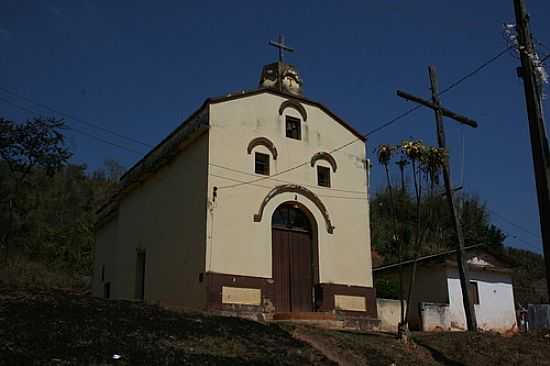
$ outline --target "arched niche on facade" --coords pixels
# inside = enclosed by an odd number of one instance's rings
[[[311,167],[314,167],[316,162],[319,160],[324,160],[328,162],[331,166],[333,170],[333,172],[336,172],[337,168],[337,164],[335,158],[334,160],[333,156],[326,152],[317,152],[311,159]]]
[[[274,188],[268,193],[262,202],[259,209],[257,214],[253,216],[254,222],[261,222],[263,217],[264,210],[269,201],[279,194],[288,193],[295,193],[307,198],[318,208],[324,219],[326,226],[327,231],[329,234],[333,234],[335,228],[332,224],[328,211],[323,203],[318,196],[313,193],[313,192],[302,186],[293,184],[288,184],[284,185],[281,185]]]
[[[286,100],[280,105],[279,110],[279,115],[282,115],[285,109],[288,108],[292,108],[299,112],[301,116],[303,121],[306,122],[307,118],[307,113],[305,109],[302,104],[301,104],[297,101],[291,99],[287,99],[289,100]]]
[[[272,141],[265,137],[258,137],[251,140],[247,148],[248,155],[249,154],[251,154],[253,149],[257,146],[264,146],[270,151],[272,155],[274,160],[277,160],[278,153],[276,148]]]

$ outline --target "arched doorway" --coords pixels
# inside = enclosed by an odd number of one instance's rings
[[[313,290],[315,277],[317,256],[314,250],[316,237],[316,223],[311,214],[302,206],[297,203],[284,203],[277,208],[272,217],[272,262],[274,286],[274,303],[277,312],[310,312],[314,310],[314,294]]]

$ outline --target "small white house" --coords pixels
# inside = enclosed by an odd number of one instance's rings
[[[417,260],[417,270],[415,286],[411,300],[412,311],[410,315],[409,323],[410,329],[427,331],[438,330],[467,330],[459,275],[456,263],[456,251],[449,251],[444,253],[422,257]],[[502,333],[515,332],[517,328],[512,280],[512,270],[502,259],[498,258],[479,246],[466,247],[466,259],[470,277],[469,293],[474,305],[478,328],[487,331],[494,331]],[[394,264],[378,267],[373,270],[375,280],[386,279],[393,281],[398,281],[399,275],[399,264]],[[413,260],[401,263],[404,267],[404,292],[406,295]]]

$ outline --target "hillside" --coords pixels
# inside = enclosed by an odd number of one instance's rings
[[[311,327],[286,324],[263,324],[242,319],[213,316],[200,313],[176,313],[151,305],[127,301],[107,301],[69,290],[22,289],[14,287],[0,286],[0,365],[183,365],[387,365],[520,365],[524,364],[543,365],[550,357],[550,336],[544,333],[525,335],[508,338],[490,334],[447,333],[414,335],[416,346],[406,348],[390,334],[323,330]]]

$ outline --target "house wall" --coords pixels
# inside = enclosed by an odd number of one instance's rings
[[[170,164],[162,168],[145,182],[121,200],[118,210],[118,220],[98,229],[97,236],[99,257],[103,258],[104,246],[112,246],[113,267],[111,292],[113,298],[126,298],[131,299],[135,297],[136,264],[137,250],[146,250],[145,289],[145,301],[197,308],[204,308],[206,303],[206,287],[201,275],[205,270],[207,197],[208,132],[186,147]],[[115,234],[111,233],[116,225],[116,242],[113,238]]]
[[[411,308],[409,316],[409,328],[413,330],[421,330],[421,321],[420,306],[422,302],[439,303],[449,303],[447,284],[447,274],[445,268],[441,265],[436,265],[426,266],[418,265],[416,274],[415,285],[411,298],[410,304]],[[383,278],[390,279],[397,282],[399,278],[399,271],[396,266],[393,270],[375,271],[375,279]],[[411,274],[412,266],[408,265],[404,267],[404,272],[403,291],[406,300]]]
[[[337,160],[337,172],[331,172],[331,189],[317,186],[317,170],[308,163],[316,152],[327,152],[336,147],[358,138],[319,108],[302,103],[307,112],[307,121],[302,122],[302,141],[285,137],[285,114],[300,118],[300,114],[294,109],[288,107],[280,117],[279,108],[285,98],[267,93],[247,97],[210,105],[209,164],[208,194],[211,201],[214,187],[220,187],[208,215],[208,241],[206,261],[207,271],[220,273],[267,278],[272,278],[271,219],[274,211],[282,203],[296,199],[312,213],[318,228],[317,233],[320,282],[372,287],[369,221],[365,159],[365,144],[360,140],[331,155]],[[264,179],[254,185],[250,184],[228,189],[222,187],[263,177],[254,173],[254,152],[259,151],[271,155],[268,149],[262,146],[256,147],[251,154],[247,154],[247,146],[255,137],[267,137],[273,142],[278,152],[277,160],[270,159],[271,176],[303,162],[308,164],[273,179]],[[253,217],[258,211],[263,200],[273,187],[291,182],[304,186],[316,194],[325,205],[335,228],[332,234],[328,233],[325,221],[319,209],[307,198],[299,194],[287,193],[277,195],[267,203],[261,222],[254,222]],[[331,167],[326,161],[320,160],[316,164]]]
[[[484,330],[488,330],[497,331],[503,333],[515,330],[516,326],[516,318],[512,283],[511,276],[505,273],[471,271],[470,276],[472,281],[477,281],[479,294],[479,304],[474,305],[478,327]],[[466,323],[461,289],[459,275],[457,269],[453,268],[448,270],[448,283],[450,302],[450,309],[451,327],[455,330],[463,330],[467,328]]]

